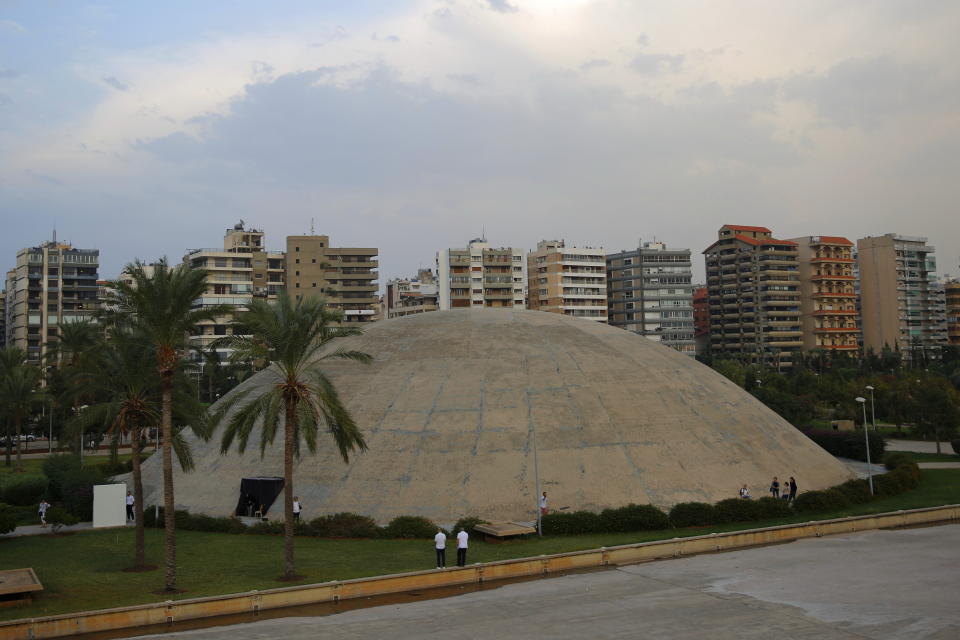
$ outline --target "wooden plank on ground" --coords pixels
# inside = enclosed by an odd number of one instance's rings
[[[527,525],[514,522],[495,522],[476,525],[475,530],[491,536],[500,537],[506,537],[536,533],[536,529]]]

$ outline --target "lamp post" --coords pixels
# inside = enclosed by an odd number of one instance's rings
[[[877,428],[875,417],[874,387],[871,385],[867,385],[866,388],[870,393],[871,411],[871,420],[873,429],[876,434]]]
[[[871,495],[874,495],[874,488],[872,478],[872,468],[869,444],[869,440],[866,417],[866,399],[862,397],[858,397],[854,400],[861,404],[863,413],[863,429],[865,437],[866,454],[868,469],[868,482]]]

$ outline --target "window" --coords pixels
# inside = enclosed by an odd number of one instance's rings
[[[314,289],[317,286],[315,281],[314,283],[313,281],[312,286]]]
[[[312,263],[316,263],[316,258],[312,258],[311,261]]]
[[[299,283],[295,283],[295,288],[299,288],[300,287]],[[299,295],[298,298],[299,300]]]
[[[295,246],[295,251],[298,252],[300,251],[300,249],[298,245],[296,248]]]
[[[300,275],[300,271],[295,271],[295,275],[298,276]]]
[[[300,259],[298,258],[296,258],[295,261],[296,264],[299,264],[300,263]]]

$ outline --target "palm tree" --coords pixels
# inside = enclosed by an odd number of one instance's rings
[[[57,372],[64,383],[59,405],[63,406],[72,405],[74,415],[78,415],[84,393],[77,393],[77,387],[70,382],[72,375],[78,372],[80,367],[96,349],[102,347],[103,343],[97,325],[89,320],[78,320],[61,324],[57,343],[47,352],[51,362],[57,366]],[[81,436],[80,449],[84,446]]]
[[[366,363],[372,358],[363,352],[336,350],[321,354],[333,339],[361,334],[359,329],[336,327],[332,324],[341,318],[340,314],[327,308],[321,299],[309,298],[293,302],[288,295],[281,295],[274,305],[257,299],[239,319],[250,336],[233,336],[217,342],[233,348],[232,358],[239,361],[269,363],[278,381],[266,388],[242,391],[228,398],[211,417],[211,426],[217,426],[233,408],[238,407],[226,425],[221,443],[221,453],[227,452],[235,440],[241,453],[245,450],[255,424],[262,423],[260,442],[261,455],[274,440],[279,428],[283,424],[285,573],[283,579],[292,580],[297,578],[294,565],[293,480],[293,459],[299,455],[301,438],[312,455],[316,451],[318,429],[322,424],[327,427],[344,461],[349,463],[349,453],[356,449],[365,450],[366,444],[359,429],[343,404],[334,385],[322,369],[323,362],[330,358],[344,358]]]
[[[183,354],[187,348],[188,336],[199,322],[228,314],[230,309],[221,305],[207,307],[196,303],[206,289],[206,270],[192,269],[183,264],[170,268],[165,258],[148,268],[140,261],[126,265],[124,272],[130,279],[130,283],[120,280],[110,281],[105,299],[103,317],[111,327],[133,327],[153,350],[155,371],[159,380],[161,407],[162,458],[165,518],[165,589],[169,592],[176,592],[176,546],[172,457],[174,407],[173,402],[174,380],[183,363]]]
[[[31,414],[34,408],[49,400],[48,394],[40,388],[42,373],[40,368],[27,362],[25,351],[12,347],[6,347],[0,356],[0,403],[13,422],[16,441],[16,460],[15,471],[23,472],[20,444],[23,419]]]

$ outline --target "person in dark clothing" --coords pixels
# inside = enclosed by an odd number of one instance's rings
[[[789,500],[792,501],[795,499],[797,492],[797,485],[794,477],[791,476],[789,479]]]
[[[769,489],[770,494],[774,498],[779,498],[780,492],[780,484],[776,475],[773,479]]]

